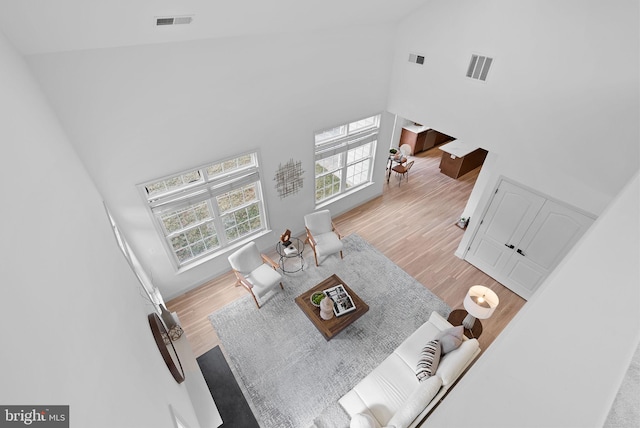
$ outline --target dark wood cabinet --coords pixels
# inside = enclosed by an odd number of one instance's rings
[[[428,129],[420,130],[421,127],[413,126],[409,128],[407,127],[402,128],[399,146],[407,144],[411,147],[411,154],[415,155],[415,154],[420,152],[424,150],[424,144],[427,135]]]
[[[444,145],[439,149],[443,151],[441,159],[440,166],[441,173],[453,178],[457,178],[482,165],[488,153],[485,149],[468,145],[458,141]]]
[[[403,127],[402,130],[399,145],[408,144],[411,148],[411,154],[414,155],[421,152],[448,141],[454,140],[454,138],[452,137],[425,126],[412,125]]]

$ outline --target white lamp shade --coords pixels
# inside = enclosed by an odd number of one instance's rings
[[[499,299],[495,292],[485,286],[479,285],[474,285],[469,290],[463,302],[464,307],[469,314],[478,319],[486,319],[490,317],[499,303]]]

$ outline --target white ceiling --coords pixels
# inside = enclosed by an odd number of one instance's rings
[[[0,0],[0,29],[20,52],[26,55],[54,52],[182,41],[199,39],[323,29],[343,26],[380,23],[397,21],[425,4],[429,0],[229,0],[225,1],[215,0]],[[189,25],[155,27],[155,16],[194,15],[194,21]]]

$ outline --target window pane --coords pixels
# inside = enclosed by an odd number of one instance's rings
[[[217,200],[220,212],[222,214],[226,213],[239,207],[256,200],[257,198],[256,183],[252,183],[240,189],[234,190],[218,196]]]
[[[340,191],[340,185],[341,179],[339,175],[331,173],[320,176],[316,180],[316,201],[320,201],[339,193]]]
[[[361,146],[355,148],[348,151],[347,156],[347,164],[350,164],[356,161],[362,160],[370,155],[371,151],[372,143],[368,143]]]
[[[324,159],[317,160],[315,167],[315,175],[318,176],[327,172],[331,171],[335,171],[342,167],[342,153],[334,155]]]
[[[174,211],[166,214],[161,217],[162,222],[167,232],[167,238],[172,249],[180,263],[193,259],[208,251],[219,247],[219,244],[211,212],[208,203],[205,201],[198,204],[179,210]]]
[[[174,213],[171,213],[173,214],[163,216],[162,219],[163,224],[165,228],[168,233],[172,233],[178,230],[182,229],[178,215]]]
[[[186,187],[201,180],[201,175],[199,169],[178,175],[146,185],[148,196],[155,196],[159,195]]]
[[[347,131],[347,126],[344,125],[320,132],[315,134],[315,143],[318,144],[346,135]]]
[[[218,204],[225,230],[226,238],[230,241],[238,239],[263,228],[260,209],[261,205],[258,200],[258,192],[257,187],[258,183],[252,183],[239,189],[231,191],[217,197]]]
[[[262,224],[260,214],[260,204],[257,202],[226,214],[222,218],[225,229],[226,236],[229,241],[237,239],[256,231],[262,229]]]
[[[192,255],[190,250],[188,247],[183,249],[176,252],[176,255],[180,263],[182,263],[192,258]]]
[[[247,154],[233,159],[211,165],[206,168],[206,171],[209,178],[212,178],[238,170],[249,167],[256,166],[255,158],[253,154]]]
[[[356,163],[347,167],[346,187],[349,188],[359,185],[368,181],[369,177],[369,170],[370,160],[368,159],[361,162]]]
[[[183,227],[187,227],[195,223],[196,221],[196,215],[193,209],[189,209],[181,212],[178,217]]]
[[[161,219],[168,234],[184,229],[204,220],[212,218],[209,208],[206,202],[203,202],[196,205],[183,209],[167,213],[162,216]]]
[[[202,254],[219,247],[219,242],[216,233],[213,221],[210,221],[203,224],[190,228],[179,234],[171,237],[170,242],[173,249],[181,263],[197,257]]]
[[[172,238],[171,239],[172,248],[176,251],[181,249],[187,246],[188,245],[188,241],[185,234],[183,233],[182,233]]]
[[[195,228],[189,230],[185,233],[187,240],[190,244],[195,243],[202,239],[202,236],[200,232],[199,228]]]
[[[205,252],[206,248],[206,247],[203,241],[199,241],[191,245],[191,249],[192,253],[195,257]]]
[[[206,238],[204,241],[207,246],[208,249],[212,249],[217,248],[220,246],[217,236],[211,236],[213,237]]]
[[[352,134],[358,131],[370,128],[376,127],[378,124],[378,120],[379,116],[376,115],[368,118],[353,122],[349,124],[349,134]]]

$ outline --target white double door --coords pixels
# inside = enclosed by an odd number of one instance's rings
[[[566,205],[557,202],[505,180],[501,180],[477,231],[465,256],[466,260],[527,300],[532,295],[541,283],[558,264],[594,221],[594,218]]]

